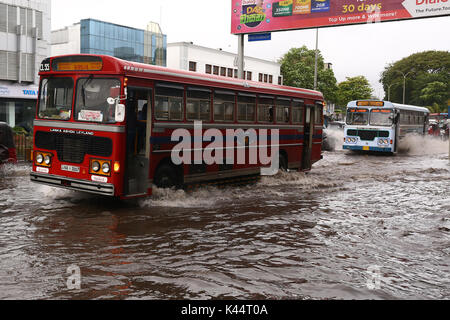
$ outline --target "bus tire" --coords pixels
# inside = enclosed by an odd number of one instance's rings
[[[179,180],[177,175],[177,171],[175,167],[170,165],[165,164],[163,165],[157,169],[155,176],[154,182],[157,187],[160,188],[164,189],[169,188],[179,188]]]
[[[288,165],[287,161],[286,156],[280,153],[279,158],[279,168],[281,171],[286,172],[288,171]]]

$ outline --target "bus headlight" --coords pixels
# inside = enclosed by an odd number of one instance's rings
[[[102,169],[103,173],[108,174],[109,174],[111,169],[109,163],[105,162],[104,164],[103,162]]]
[[[97,172],[100,170],[100,163],[96,161],[95,161],[93,162],[92,163],[92,171]]]
[[[38,154],[36,157],[36,161],[38,164],[42,164],[44,161],[44,156],[42,154]]]
[[[50,168],[52,164],[53,154],[44,152],[36,152],[35,155],[34,160],[35,158],[35,165],[39,166],[46,167]]]
[[[92,159],[91,158],[90,165],[90,173],[95,175],[106,176],[110,176],[111,172],[112,165],[110,160]]]
[[[51,157],[48,155],[47,154],[44,158],[44,161],[47,166],[49,166],[51,163]]]

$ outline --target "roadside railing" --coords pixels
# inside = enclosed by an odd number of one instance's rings
[[[31,157],[33,145],[33,138],[32,136],[28,136],[21,134],[15,134],[14,136],[14,140],[16,148],[17,158],[18,161],[32,161],[32,157]]]

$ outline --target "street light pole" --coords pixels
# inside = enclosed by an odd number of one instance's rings
[[[388,88],[388,101],[391,101],[391,87],[396,83],[393,83],[389,85]]]
[[[403,104],[405,104],[406,100],[406,79],[409,74],[413,72],[411,71],[407,73],[406,74],[401,71],[397,71],[402,74],[404,78],[403,89]]]

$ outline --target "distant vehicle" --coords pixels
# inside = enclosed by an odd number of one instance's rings
[[[13,163],[17,162],[16,150],[13,137],[14,137],[13,131],[6,123],[0,122],[0,165],[7,163]]]
[[[340,121],[332,121],[334,122],[329,122],[327,129],[342,129],[342,130],[344,129],[346,124],[344,123],[346,122]]]
[[[427,132],[430,112],[427,108],[398,104],[386,101],[354,101],[349,103],[347,113],[347,118],[345,130],[344,149],[356,151],[368,151],[395,154],[401,141],[407,134],[414,134],[425,135]]]
[[[439,136],[440,134],[440,128],[438,123],[434,122],[432,123],[430,123],[428,129],[428,134],[432,136]]]

